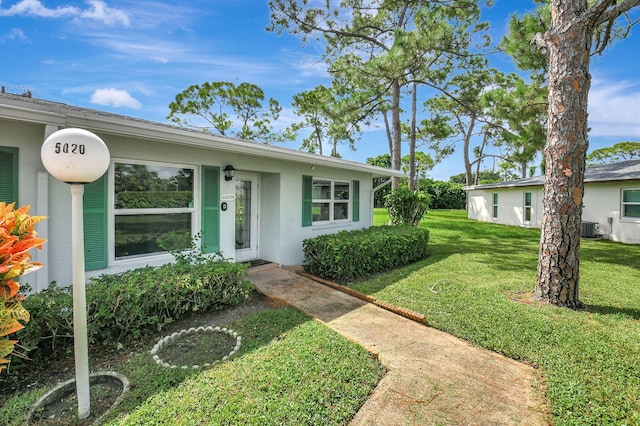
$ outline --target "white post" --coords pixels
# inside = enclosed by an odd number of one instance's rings
[[[76,370],[76,387],[78,402],[78,419],[84,419],[90,416],[90,395],[88,353],[87,322],[85,283],[84,254],[83,211],[83,204],[84,184],[71,184],[72,208],[71,216],[72,226],[72,263],[73,285],[73,309],[75,366]]]
[[[57,179],[70,184],[72,203],[71,225],[72,229],[72,257],[74,342],[78,412],[79,419],[84,419],[90,416],[90,391],[88,357],[87,317],[86,306],[84,259],[83,202],[84,184],[93,182],[101,177],[109,167],[110,155],[107,146],[97,135],[83,129],[69,128],[56,131],[47,137],[41,148],[41,159],[46,170]]]

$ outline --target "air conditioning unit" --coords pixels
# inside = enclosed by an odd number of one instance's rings
[[[582,222],[581,225],[581,232],[580,236],[584,238],[595,238],[596,236],[596,232],[598,228],[598,223],[596,222]]]

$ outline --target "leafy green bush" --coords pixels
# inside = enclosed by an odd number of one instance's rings
[[[424,259],[428,256],[427,246],[429,238],[429,233],[428,229],[406,226],[383,226],[355,231],[343,231],[333,235],[325,235],[303,240],[303,250],[305,258],[303,266],[306,271],[316,276],[342,283],[361,277],[388,270]]]
[[[124,209],[151,208],[176,208],[189,207],[193,202],[193,191],[157,191],[153,192],[145,191],[128,191],[117,193],[116,207]]]
[[[148,267],[132,270],[116,275],[104,275],[91,279],[87,286],[87,333],[90,344],[125,344],[137,339],[146,332],[161,329],[165,325],[192,312],[221,309],[227,305],[235,305],[244,302],[252,292],[252,286],[246,279],[246,265],[228,262],[219,256],[209,259],[199,252],[195,254],[188,252],[175,255],[178,261],[156,268]],[[32,312],[33,320],[18,334],[22,344],[30,350],[30,357],[35,358],[70,350],[73,343],[72,304],[72,287],[57,287],[54,282],[47,290],[26,297],[24,306]]]
[[[431,199],[429,206],[430,209],[466,209],[466,194],[463,189],[464,185],[455,183],[424,179],[420,181],[420,189],[424,190],[430,195]]]
[[[418,227],[419,223],[427,211],[431,198],[429,194],[423,191],[412,191],[405,187],[399,187],[386,196],[385,206],[387,207],[390,218],[393,225],[406,225]]]

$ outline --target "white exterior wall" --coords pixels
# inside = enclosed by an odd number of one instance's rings
[[[208,149],[200,146],[179,145],[154,138],[135,137],[92,129],[90,123],[86,128],[101,137],[108,146],[112,160],[109,170],[109,203],[108,228],[109,266],[105,269],[86,272],[87,277],[119,272],[148,265],[157,266],[173,260],[167,253],[115,261],[113,252],[114,230],[113,199],[113,161],[129,161],[193,167],[195,171],[194,182],[194,234],[201,230],[200,221],[200,170],[202,165],[219,167],[221,171],[220,194],[235,194],[235,181],[224,181],[222,170],[229,163],[239,172],[254,173],[260,177],[258,231],[258,258],[288,265],[299,264],[303,261],[302,240],[319,235],[343,230],[364,228],[372,225],[372,173],[322,165],[322,159],[309,156],[309,163]],[[19,205],[31,204],[31,214],[48,216],[47,220],[38,224],[36,228],[41,237],[48,239],[42,250],[35,253],[36,260],[44,262],[46,266],[36,273],[22,278],[37,291],[45,288],[53,280],[62,286],[72,283],[71,266],[71,198],[69,186],[48,175],[40,161],[40,148],[46,136],[59,128],[56,123],[48,125],[30,122],[0,119],[0,146],[19,147]],[[302,227],[302,175],[347,181],[360,180],[360,217],[358,222],[346,221],[337,223]],[[235,201],[227,201],[228,209],[220,212],[220,248],[226,258],[235,259]]]
[[[515,226],[532,227],[540,228],[541,224],[542,198],[542,190],[535,187],[522,187],[520,188],[503,188],[497,189],[475,190],[468,191],[469,202],[468,205],[468,215],[469,219],[491,222]],[[526,191],[531,193],[531,221],[525,222],[524,212],[525,196]],[[498,218],[492,218],[493,206],[493,194],[498,193]]]
[[[342,230],[351,230],[369,227],[373,224],[371,205],[372,196],[371,192],[373,179],[371,175],[350,172],[346,170],[339,170],[308,164],[295,164],[282,171],[281,190],[282,198],[280,216],[281,237],[280,253],[283,265],[299,265],[303,262],[302,240],[320,235],[337,233]],[[307,175],[319,178],[335,179],[349,181],[360,180],[360,220],[356,222],[349,221],[332,224],[313,225],[308,227],[302,227],[302,175]]]
[[[512,188],[477,189],[468,191],[468,215],[469,219],[510,225],[541,228],[542,196],[542,187],[517,187]],[[598,224],[598,229],[597,233],[608,239],[615,241],[634,244],[640,244],[640,219],[633,219],[623,218],[621,204],[623,189],[640,189],[640,182],[623,182],[586,183],[583,201],[583,208],[582,221],[587,222],[594,222]],[[524,192],[532,192],[532,209],[531,222],[527,224],[524,220]],[[492,207],[493,193],[498,193],[499,198],[497,219],[492,218]],[[608,224],[608,218],[613,222]]]
[[[640,189],[640,182],[613,182],[611,183],[597,183],[585,184],[585,190],[583,202],[584,206],[582,220],[585,221],[598,223],[598,233],[611,240],[621,242],[633,244],[640,244],[640,219],[633,219],[623,218],[622,207],[622,189]],[[608,222],[608,217],[613,221],[610,225]]]

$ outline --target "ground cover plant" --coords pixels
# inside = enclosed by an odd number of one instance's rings
[[[149,354],[149,348],[156,342],[152,339],[144,339],[134,352],[123,350],[119,357],[113,356],[109,368],[117,370],[129,378],[132,388],[105,423],[109,425],[189,424],[242,424],[273,425],[294,424],[341,425],[347,423],[356,413],[384,372],[382,365],[362,348],[294,309],[265,305],[259,310],[238,316],[220,325],[231,328],[242,336],[243,342],[239,351],[231,360],[204,370],[169,369],[158,366]],[[0,409],[0,424],[23,425],[28,407],[43,393],[43,388],[14,395]],[[191,326],[210,319],[204,314],[198,314],[181,326]]]
[[[585,310],[577,311],[534,303],[531,298],[535,283],[540,231],[467,220],[465,211],[430,211],[420,225],[430,230],[430,256],[424,261],[355,283],[354,288],[391,303],[423,313],[431,325],[478,345],[539,367],[549,401],[553,424],[640,424],[640,376],[637,369],[640,356],[640,246],[615,243],[607,241],[583,240],[581,251],[581,299],[587,306]],[[387,224],[388,218],[384,210],[376,209],[376,224]]]

